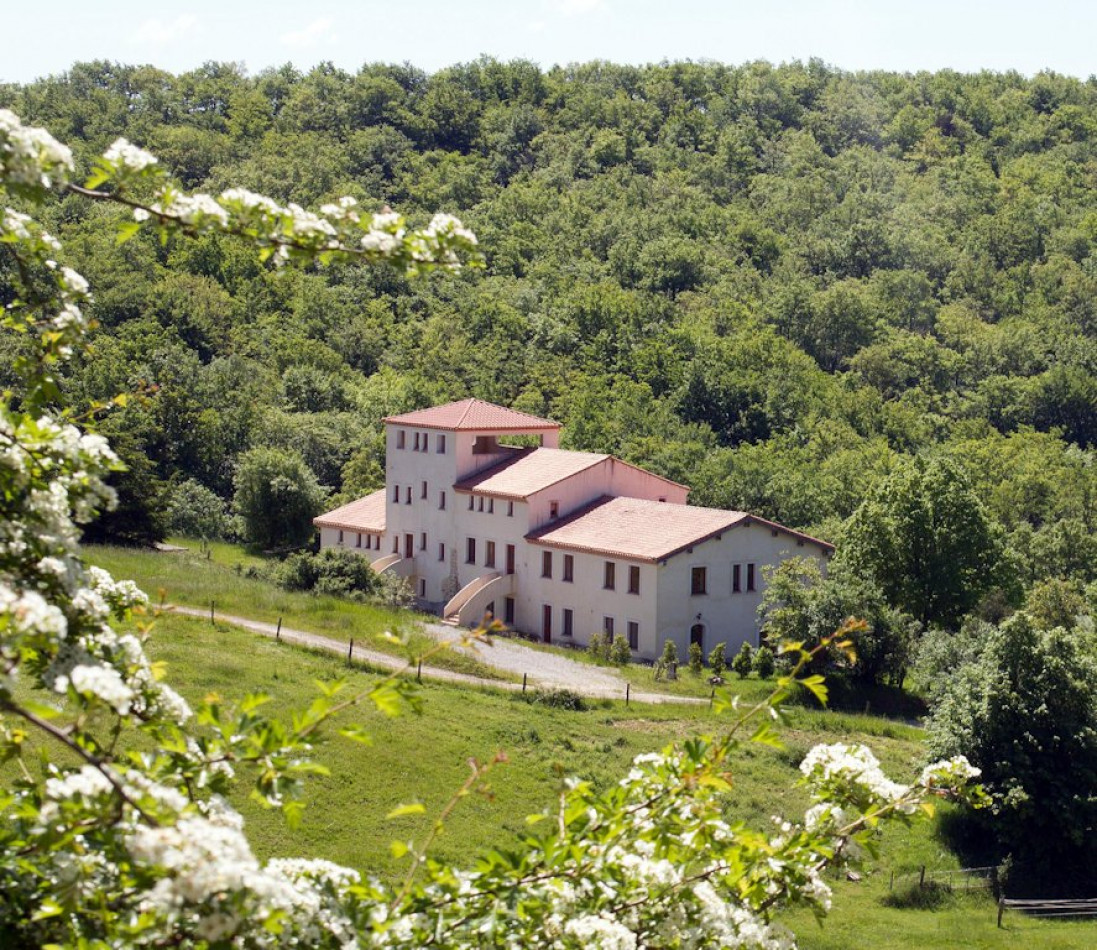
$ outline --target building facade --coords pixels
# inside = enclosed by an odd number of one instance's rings
[[[687,505],[688,488],[607,455],[558,449],[560,424],[473,399],[386,418],[386,488],[316,518],[322,547],[344,547],[368,557],[376,570],[392,572],[409,579],[420,605],[459,625],[476,625],[488,612],[515,630],[549,641],[584,645],[596,631],[625,635],[636,657],[655,659],[668,639],[675,642],[683,658],[694,641],[707,653],[720,641],[734,654],[743,642],[757,643],[764,568],[796,555],[817,558],[824,567],[833,551],[832,545],[749,514]]]

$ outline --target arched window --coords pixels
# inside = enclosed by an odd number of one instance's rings
[[[690,637],[691,645],[695,643],[704,648],[704,633],[705,629],[704,624],[698,623],[691,626]]]

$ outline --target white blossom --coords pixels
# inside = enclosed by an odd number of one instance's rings
[[[124,138],[117,138],[103,155],[104,159],[113,164],[134,171],[141,171],[148,167],[157,163],[157,158],[150,153],[134,145]]]

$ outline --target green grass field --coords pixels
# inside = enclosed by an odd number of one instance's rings
[[[373,734],[373,745],[367,748],[334,736],[317,753],[334,774],[310,781],[305,816],[298,830],[289,830],[278,813],[263,810],[241,794],[237,803],[247,818],[250,835],[260,855],[319,856],[392,878],[403,866],[390,857],[389,842],[417,838],[465,776],[469,756],[485,759],[501,749],[510,759],[492,775],[493,798],[472,797],[458,808],[434,852],[440,859],[469,863],[478,849],[503,842],[524,827],[524,816],[551,806],[562,775],[580,775],[597,783],[614,782],[634,755],[698,733],[718,730],[724,721],[703,707],[650,707],[603,701],[580,713],[531,705],[497,691],[424,685],[425,713],[388,720],[364,710],[355,713]],[[996,929],[996,908],[987,896],[948,896],[934,909],[902,909],[886,905],[890,875],[958,866],[927,824],[891,829],[884,834],[882,858],[865,866],[861,883],[836,882],[835,910],[822,929],[805,913],[787,918],[807,950],[924,950],[928,948],[1084,948],[1097,943],[1097,927],[1083,923],[1037,921],[1009,915],[1004,930]],[[360,671],[348,671],[341,662],[224,626],[175,616],[162,620],[154,630],[149,653],[169,664],[169,680],[193,700],[213,690],[230,699],[258,690],[272,695],[271,711],[282,713],[308,704],[315,692],[314,681],[348,677],[350,688],[362,687],[374,678]],[[796,814],[806,800],[796,784],[798,759],[817,741],[867,741],[896,778],[913,773],[922,760],[921,731],[897,722],[872,717],[793,709],[784,752],[749,746],[741,754],[728,810],[736,817],[763,826],[773,814]],[[414,800],[424,803],[427,815],[388,821],[384,817],[395,805]]]
[[[132,548],[88,545],[84,552],[89,561],[111,572],[115,577],[133,579],[154,601],[206,609],[214,602],[217,612],[275,624],[280,616],[286,627],[301,629],[390,654],[404,656],[422,654],[436,645],[434,640],[419,631],[423,617],[411,611],[359,603],[333,596],[286,591],[264,580],[243,576],[237,569],[264,563],[262,558],[249,554],[241,546],[215,543],[201,551],[198,542],[177,541],[190,546],[184,551],[163,552]],[[503,679],[505,675],[473,657],[446,650],[434,654],[429,661],[434,666],[492,679]],[[386,631],[406,639],[407,647],[403,649],[383,636]]]

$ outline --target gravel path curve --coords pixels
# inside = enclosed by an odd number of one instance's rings
[[[517,642],[494,637],[490,645],[456,646],[452,649],[466,653],[495,668],[516,675],[526,675],[530,684],[550,688],[567,688],[586,697],[624,699],[626,691],[626,680],[611,671],[554,654],[534,649]],[[490,679],[425,665],[421,669],[423,677],[434,680],[515,691],[523,689],[520,683]],[[345,656],[349,643],[333,638],[283,626],[279,634],[283,641]],[[386,670],[407,669],[407,663],[399,657],[355,645],[352,659]],[[272,638],[277,634],[277,625],[239,616],[215,613],[217,620]],[[658,704],[671,703],[700,704],[707,700],[633,690],[630,699],[640,703]],[[438,640],[454,641],[460,638],[462,630],[439,624],[424,624],[424,631]],[[176,614],[202,618],[210,617],[210,610],[173,605],[169,610]]]

